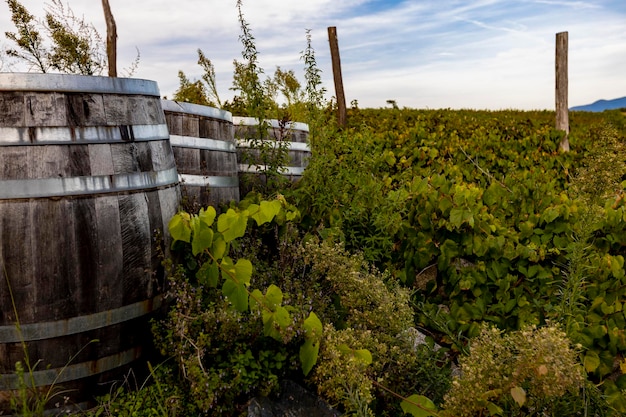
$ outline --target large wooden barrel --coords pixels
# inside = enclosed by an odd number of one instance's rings
[[[288,150],[288,164],[282,168],[282,175],[293,182],[300,179],[311,155],[310,147],[308,141],[309,131],[308,124],[288,121],[284,122],[274,119],[268,120],[267,139],[274,141],[275,147],[285,144]],[[268,167],[263,163],[263,159],[253,145],[254,139],[259,137],[258,119],[250,117],[233,117],[233,121],[237,143],[239,167],[240,187],[241,193],[249,192],[255,183],[264,182],[263,173]]]
[[[98,391],[111,389],[105,382],[121,379],[132,364],[138,365],[150,346],[151,336],[149,319],[161,305],[164,274],[161,267],[158,246],[168,247],[168,243],[155,240],[155,231],[161,230],[167,238],[167,223],[178,208],[180,193],[176,168],[157,86],[154,81],[56,74],[0,73],[0,410],[6,410],[8,396],[21,385],[14,371],[17,362],[25,363],[25,346],[33,372],[25,378],[41,388],[70,389],[64,395],[73,403],[83,403]],[[63,398],[53,398],[50,404],[63,403]]]
[[[233,201],[239,201],[239,189],[236,148],[234,140],[232,116],[230,112],[207,106],[168,100],[163,100],[162,104],[170,133],[170,138],[179,174],[184,195],[191,204],[195,203],[203,207],[210,205],[216,206]]]

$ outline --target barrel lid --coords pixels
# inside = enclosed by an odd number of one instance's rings
[[[67,74],[47,73],[0,73],[0,91],[30,91],[53,92],[74,92],[97,93],[130,94],[138,94],[145,95],[160,96],[160,92],[156,81],[132,78],[124,78]]]

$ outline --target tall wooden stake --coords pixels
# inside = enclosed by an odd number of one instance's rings
[[[559,146],[560,150],[567,153],[570,149],[568,137],[569,133],[568,94],[568,32],[561,32],[556,34],[556,97],[556,129],[564,131],[565,135]]]
[[[346,103],[341,72],[341,66],[336,27],[328,27],[328,32],[330,47],[334,80],[338,110],[338,125],[341,127],[345,127],[347,119]]]
[[[116,60],[117,46],[117,35],[116,24],[108,0],[102,0],[102,2],[105,18],[107,30],[107,47],[108,69],[108,75],[111,77],[117,77],[117,64]]]

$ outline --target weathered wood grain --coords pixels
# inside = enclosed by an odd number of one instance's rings
[[[81,352],[74,360],[79,377],[68,381],[62,386],[77,388],[70,395],[73,401],[83,401],[107,378],[120,378],[145,347],[150,335],[149,317],[153,309],[159,307],[164,284],[164,273],[159,263],[155,230],[165,231],[166,247],[169,242],[166,225],[179,206],[180,192],[176,179],[174,155],[168,137],[147,137],[134,141],[133,132],[142,126],[163,125],[165,120],[158,95],[127,94],[121,90],[108,93],[81,91],[78,77],[76,91],[0,91],[0,127],[26,136],[29,140],[0,142],[0,270],[4,271],[0,284],[0,412],[7,410],[6,398],[15,362],[24,358],[23,346],[16,339],[14,327],[16,319],[9,291],[10,285],[20,322],[28,331],[28,346],[31,363],[41,359],[40,369],[61,369],[72,355]],[[127,133],[123,136],[87,139],[80,133],[89,128],[107,127]],[[122,317],[117,322],[99,325],[95,317]],[[31,191],[25,198],[19,193],[23,187]],[[120,312],[132,307],[130,316]],[[38,332],[55,336],[35,337]],[[82,323],[72,331],[72,323]],[[67,132],[67,139],[57,137]],[[56,135],[51,141],[47,134]]]
[[[172,148],[178,172],[183,175],[183,183],[184,193],[188,202],[202,206],[212,205],[216,207],[233,200],[239,201],[239,188],[237,184],[238,171],[237,164],[237,156],[234,151],[234,130],[232,120],[232,116],[228,113],[211,107],[164,101],[167,106],[164,112],[166,121],[171,135],[181,136],[186,143],[172,142]],[[211,141],[216,141],[224,149],[215,149]],[[197,139],[193,145],[191,139]]]

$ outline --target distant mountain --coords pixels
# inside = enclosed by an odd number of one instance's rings
[[[572,111],[579,111],[600,112],[606,110],[626,108],[626,97],[609,100],[599,100],[591,104],[586,105],[576,106],[569,109]]]

